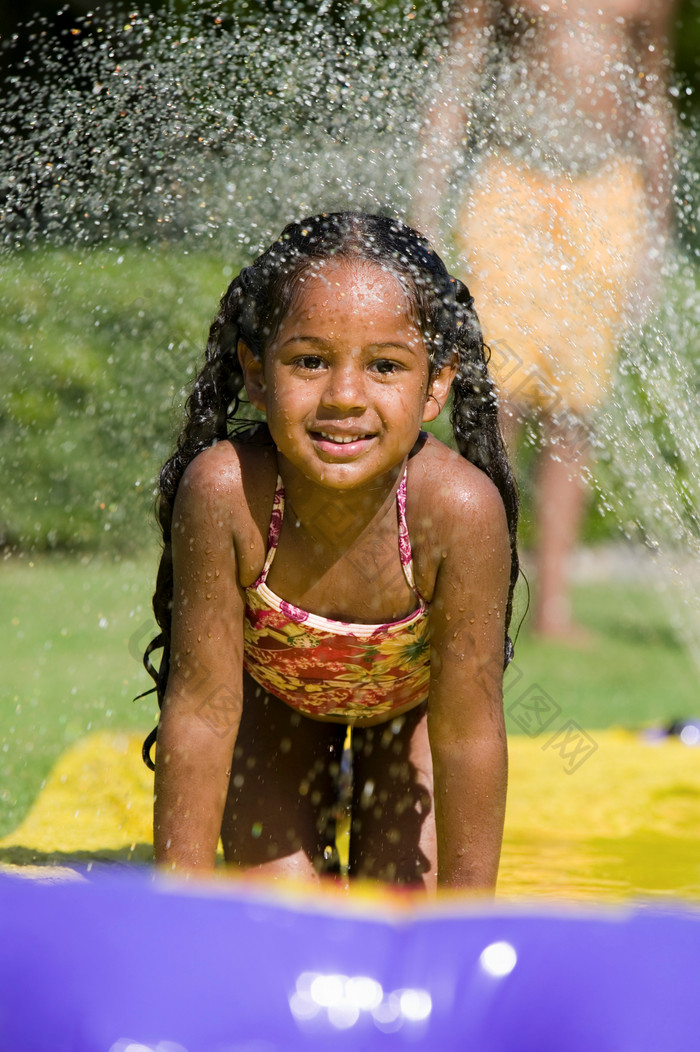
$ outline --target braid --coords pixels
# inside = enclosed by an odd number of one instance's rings
[[[205,353],[205,364],[196,379],[186,403],[184,426],[178,438],[175,451],[162,468],[159,477],[157,516],[162,535],[163,545],[153,599],[153,612],[160,631],[147,647],[143,659],[145,668],[154,681],[159,707],[163,704],[170,666],[171,618],[173,594],[172,521],[175,498],[180,481],[188,465],[202,450],[227,437],[230,423],[234,418],[240,404],[243,376],[237,354],[239,327],[238,320],[243,299],[243,275],[239,275],[222,298],[217,315],[211,326]],[[156,728],[145,739],[142,752],[145,763],[154,770],[149,752],[156,739]],[[151,653],[160,649],[162,653],[158,669],[151,663]]]
[[[450,279],[453,286],[457,317],[455,346],[459,356],[458,370],[453,386],[453,399],[451,421],[457,446],[461,454],[487,474],[497,487],[504,504],[510,540],[511,558],[510,584],[505,619],[506,628],[504,668],[513,657],[513,643],[508,633],[512,612],[514,588],[520,572],[517,548],[517,531],[519,500],[517,489],[498,421],[498,404],[495,386],[488,372],[488,350],[484,345],[480,326],[474,307],[474,301],[465,285],[457,279]]]

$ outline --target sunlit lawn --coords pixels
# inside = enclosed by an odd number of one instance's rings
[[[0,572],[2,703],[0,710],[0,740],[3,749],[0,765],[0,834],[14,828],[32,802],[58,753],[87,732],[104,727],[141,729],[146,733],[154,723],[155,705],[152,695],[136,703],[131,698],[152,685],[137,656],[153,633],[154,622],[150,614],[156,555],[141,558],[136,562],[84,557],[82,561],[56,556],[5,560]]]
[[[574,647],[532,638],[527,617],[516,646],[515,661],[504,679],[506,713],[525,692],[538,686],[561,710],[561,719],[573,719],[586,728],[599,728],[617,725],[632,728],[700,714],[700,670],[678,639],[671,626],[674,603],[680,601],[673,593],[657,591],[652,584],[611,581],[581,585],[574,589],[574,616],[591,634],[590,645]],[[519,730],[511,721],[510,730]]]
[[[25,814],[57,756],[75,739],[102,727],[133,729],[145,735],[154,723],[155,705],[153,695],[134,703],[131,698],[151,685],[139,658],[154,626],[149,609],[156,563],[155,549],[150,556],[115,562],[103,557],[77,559],[55,556],[6,559],[0,571],[0,660],[2,664],[2,703],[0,709],[0,836],[12,830]],[[554,716],[552,730],[571,719],[590,731],[612,725],[637,726],[700,713],[697,670],[671,632],[667,608],[649,586],[611,583],[579,586],[574,600],[579,618],[594,634],[589,648],[577,649],[532,640],[526,622],[517,644],[515,662],[506,679],[505,702],[510,733],[521,733],[522,700],[544,699]]]

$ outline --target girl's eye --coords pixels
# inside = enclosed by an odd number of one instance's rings
[[[395,361],[381,359],[374,362],[373,365],[374,370],[378,372],[382,375],[390,375],[400,370],[401,366]]]
[[[323,359],[319,356],[315,355],[305,355],[296,359],[294,364],[301,368],[306,370],[315,371],[323,367],[324,363]]]

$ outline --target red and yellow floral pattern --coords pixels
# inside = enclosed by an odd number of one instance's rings
[[[279,479],[271,518],[266,564],[258,581],[246,591],[246,610],[244,628],[244,666],[262,687],[304,714],[341,717],[347,720],[386,714],[418,703],[427,697],[430,677],[429,610],[415,588],[412,566],[412,556],[405,515],[406,477],[405,471],[397,492],[400,558],[408,582],[416,593],[419,605],[416,611],[400,621],[378,625],[354,624],[331,620],[300,609],[283,600],[268,588],[266,580],[279,537],[284,509],[284,490]]]

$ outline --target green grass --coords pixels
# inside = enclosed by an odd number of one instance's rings
[[[16,827],[38,792],[56,757],[70,744],[89,731],[107,727],[131,729],[146,733],[155,721],[156,706],[153,695],[134,703],[131,698],[153,685],[140,664],[140,655],[155,626],[150,610],[156,563],[155,555],[134,561],[84,556],[79,560],[55,555],[5,560],[0,572],[0,661],[3,669],[0,707],[0,835]]]
[[[78,737],[98,728],[130,729],[145,735],[154,723],[156,708],[153,695],[134,703],[131,699],[152,684],[140,664],[140,655],[155,626],[149,610],[156,565],[155,547],[149,555],[133,560],[83,555],[80,559],[51,555],[6,559],[0,573],[0,659],[3,671],[0,704],[0,835],[9,832],[21,821],[57,756]],[[546,695],[560,709],[551,725],[552,731],[571,718],[590,730],[611,725],[635,726],[700,713],[697,686],[697,670],[672,633],[664,606],[651,588],[596,583],[575,590],[575,613],[594,633],[591,647],[580,650],[534,641],[525,625],[517,644],[515,661],[507,676],[505,702],[510,733],[519,733],[516,702],[527,692],[527,697]]]
[[[671,629],[671,608],[653,587],[618,583],[595,583],[574,589],[573,605],[575,618],[592,634],[589,645],[578,647],[533,638],[526,620],[517,643],[514,667],[506,675],[504,683],[506,713],[527,692],[539,687],[560,707],[561,713],[552,723],[552,730],[569,718],[588,728],[601,728],[613,725],[632,727],[668,721],[683,716],[700,716],[699,669]],[[509,721],[510,730],[519,730],[512,716]]]

